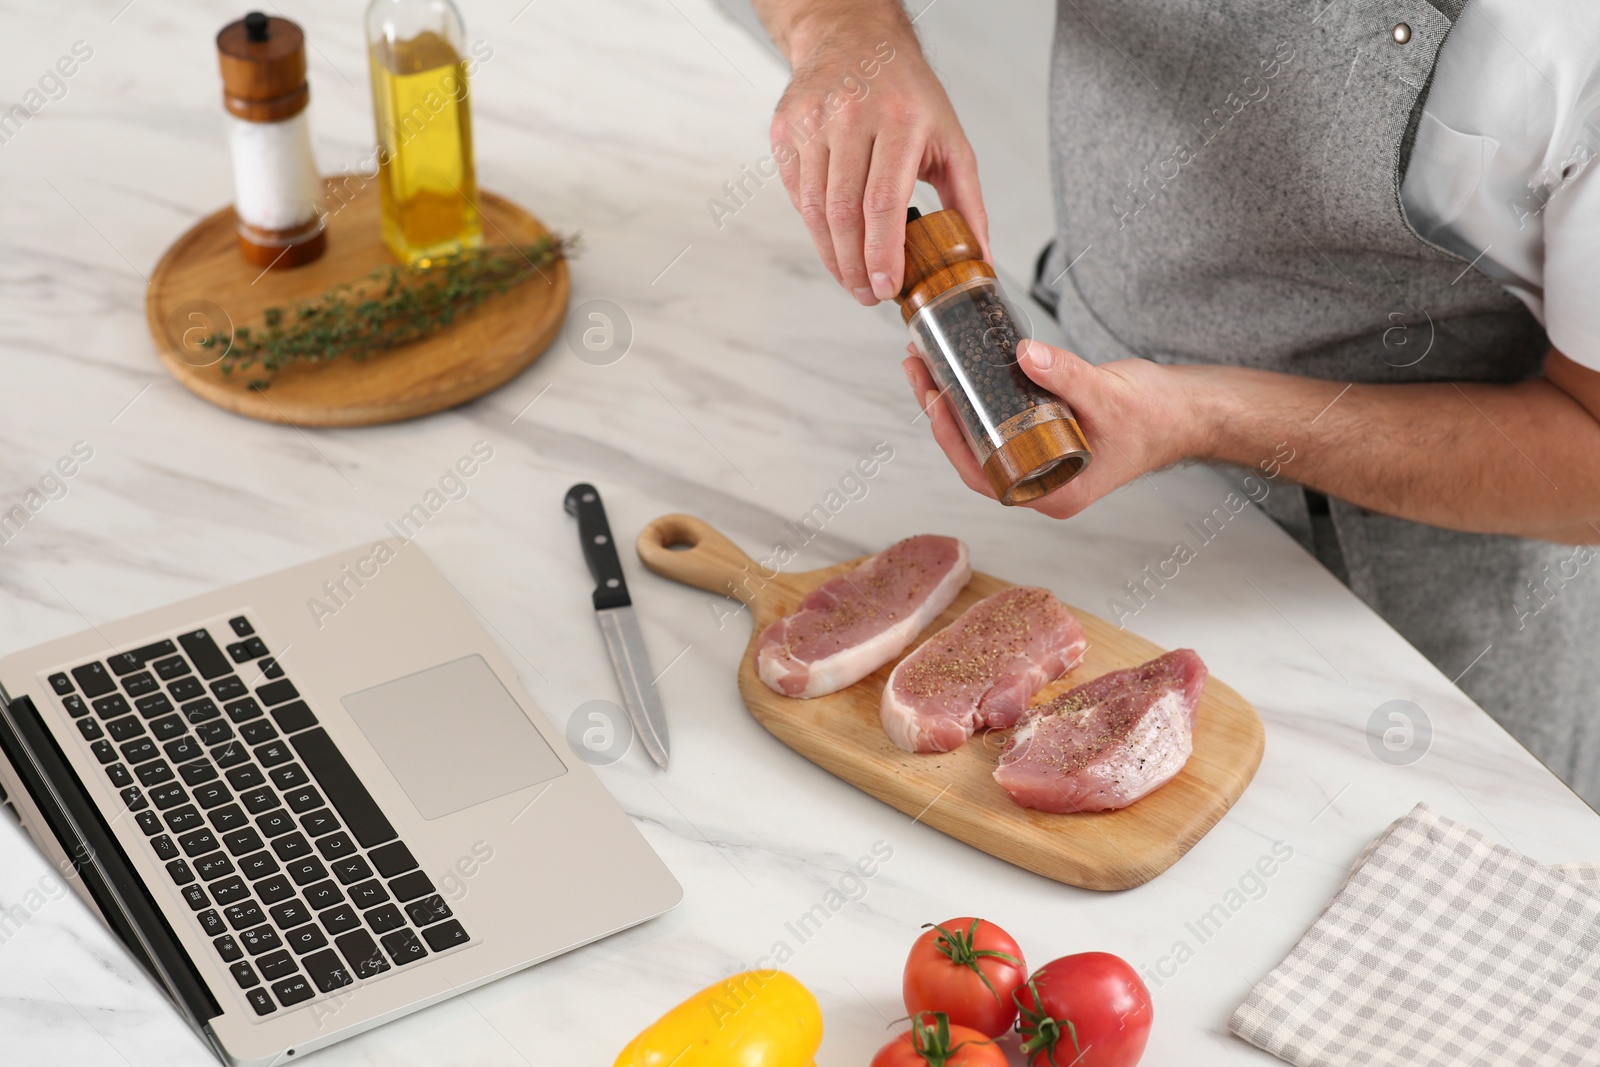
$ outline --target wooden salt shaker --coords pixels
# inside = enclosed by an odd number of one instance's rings
[[[285,269],[313,261],[324,252],[326,240],[319,204],[321,188],[312,152],[306,109],[309,100],[303,31],[291,20],[253,12],[223,28],[216,38],[234,177],[238,240],[242,253],[250,263],[264,268]]]

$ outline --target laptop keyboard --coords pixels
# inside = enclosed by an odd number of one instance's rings
[[[203,628],[50,675],[49,683],[190,911],[254,1012],[261,1017],[357,986],[468,942],[470,937],[275,659],[246,615],[229,618],[220,640]]]

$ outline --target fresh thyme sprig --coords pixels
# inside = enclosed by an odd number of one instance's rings
[[[217,332],[199,343],[204,347],[225,349],[219,361],[225,375],[255,367],[264,375],[248,382],[250,390],[266,389],[277,372],[290,364],[326,362],[344,356],[356,360],[428,337],[444,328],[491,296],[514,288],[573,251],[578,239],[551,235],[529,245],[488,247],[406,265],[383,266],[357,282],[341,284],[289,307],[265,308],[259,325],[236,327],[230,336]]]

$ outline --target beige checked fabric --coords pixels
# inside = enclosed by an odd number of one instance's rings
[[[1370,845],[1332,902],[1285,960],[1254,988],[1229,1020],[1232,1033],[1298,1067],[1525,1067],[1600,1065],[1600,864],[1544,866],[1418,804]]]

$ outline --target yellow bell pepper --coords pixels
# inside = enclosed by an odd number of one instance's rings
[[[787,973],[775,970],[753,970],[732,976],[697,993],[661,1017],[632,1040],[614,1062],[618,1067],[812,1067],[822,1036],[822,1019],[818,1002],[806,987]]]

